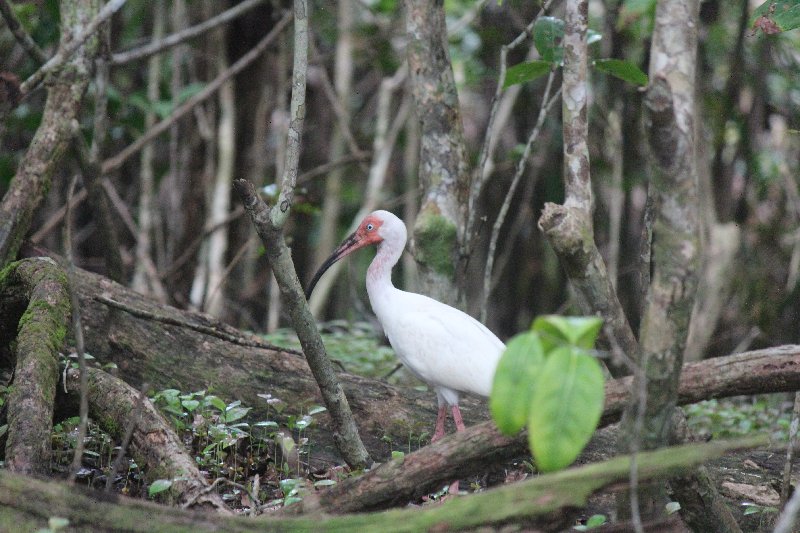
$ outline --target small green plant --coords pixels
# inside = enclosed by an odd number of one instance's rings
[[[746,516],[751,515],[769,515],[778,513],[778,508],[771,506],[764,506],[749,502],[745,502],[741,504],[744,508],[743,514]]]
[[[588,518],[585,524],[582,524],[574,526],[573,529],[577,531],[587,531],[601,526],[606,524],[607,520],[607,516],[600,514],[595,514]]]
[[[684,407],[690,429],[701,437],[726,438],[733,438],[761,432],[769,432],[774,440],[785,442],[788,438],[792,407],[792,402],[781,395],[759,395],[751,397],[706,400]]]
[[[297,414],[285,414],[286,402],[269,394],[257,394],[268,404],[266,419],[251,422],[246,419],[253,410],[238,400],[227,402],[205,390],[186,393],[171,388],[156,392],[152,400],[168,417],[192,449],[198,466],[213,478],[223,478],[229,482],[218,485],[226,488],[221,493],[222,499],[234,507],[240,504],[247,507],[254,505],[249,497],[245,498],[241,487],[252,483],[251,476],[258,472],[260,492],[257,496],[258,501],[268,501],[266,507],[278,507],[291,504],[301,499],[311,485],[306,486],[300,461],[294,469],[281,457],[288,450],[307,460],[311,452],[311,444],[305,432],[314,422],[314,416],[327,410],[323,407],[313,405]],[[148,493],[151,498],[169,489],[175,480],[161,479],[148,486]],[[334,484],[334,480],[317,478],[313,484],[314,489]],[[282,420],[282,424],[270,419],[274,414]]]
[[[497,367],[489,403],[491,413],[499,429],[506,435],[513,435],[527,425],[530,448],[538,469],[543,472],[561,469],[572,463],[588,442],[596,427],[603,409],[604,391],[604,378],[600,363],[590,354],[603,321],[596,317],[577,317],[545,316],[535,320],[530,331],[518,335],[511,339]]]

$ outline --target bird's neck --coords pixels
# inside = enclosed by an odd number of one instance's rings
[[[378,252],[367,270],[366,283],[367,289],[373,309],[377,312],[376,306],[386,299],[392,291],[396,290],[392,284],[391,275],[392,269],[399,259],[403,252],[404,244],[394,244],[384,241],[378,247]]]

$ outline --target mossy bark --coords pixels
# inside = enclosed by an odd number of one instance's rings
[[[93,58],[97,51],[97,39],[92,37],[53,75],[48,83],[48,95],[41,122],[0,205],[0,266],[15,259],[23,239],[29,228],[34,211],[47,193],[53,176],[74,134],[75,121],[81,106],[82,99],[91,77]],[[100,0],[79,0],[60,3],[61,33],[60,48],[66,47],[76,32],[80,32],[99,11]]]
[[[9,470],[22,473],[43,475],[50,472],[50,442],[56,386],[58,381],[58,353],[63,344],[69,322],[70,310],[67,281],[62,270],[51,259],[27,259],[10,265],[0,278],[0,300],[5,301],[1,308],[21,310],[20,297],[27,303],[22,315],[10,316],[11,320],[4,324],[6,330],[16,326],[16,337],[12,351],[15,359],[14,376],[8,396],[8,427],[5,454],[6,465]],[[10,337],[7,331],[2,337]]]
[[[420,210],[413,230],[415,259],[419,266],[420,292],[453,306],[464,308],[463,290],[459,291],[455,276],[461,273],[459,252],[465,239],[466,209],[471,179],[457,90],[449,55],[443,2],[433,2],[426,0],[405,0],[405,6],[408,41],[408,61],[411,78],[411,90],[421,128],[419,179],[422,196]]]
[[[574,519],[573,510],[583,507],[592,493],[614,484],[624,484],[630,472],[630,457],[620,457],[608,461],[547,475],[420,509],[415,508],[333,517],[325,515],[298,518],[267,516],[255,519],[202,515],[113,496],[100,495],[58,483],[48,483],[0,472],[0,524],[23,524],[27,531],[46,526],[50,517],[61,517],[70,521],[65,531],[195,532],[200,531],[374,531],[457,531],[514,524],[528,528],[552,531],[569,527]],[[640,479],[664,479],[699,465],[732,449],[765,444],[765,439],[734,443],[713,443],[685,446],[641,454],[638,458]]]

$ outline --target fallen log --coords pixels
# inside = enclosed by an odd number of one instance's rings
[[[13,353],[0,353],[0,362],[7,358],[14,361],[14,380],[8,394],[8,426],[5,459],[6,468],[17,473],[43,475],[49,473],[51,452],[50,439],[58,374],[58,353],[63,343],[70,317],[70,307],[66,278],[63,272],[52,259],[28,259],[12,263],[0,273],[0,316],[16,316],[12,323],[0,324],[0,340],[16,338],[16,342],[0,342],[4,348],[14,346]]]
[[[60,483],[42,481],[0,471],[0,525],[14,524],[20,530],[31,531],[47,527],[50,519],[56,517],[67,521],[69,530],[148,532],[155,531],[193,532],[210,531],[252,532],[268,530],[293,531],[385,531],[390,523],[392,531],[458,531],[480,527],[499,527],[514,524],[530,529],[559,530],[570,526],[574,515],[567,511],[584,507],[590,494],[611,486],[624,487],[630,471],[630,457],[624,456],[600,463],[574,468],[444,502],[440,505],[343,516],[284,517],[268,515],[252,519],[190,512],[114,495],[94,492]],[[693,468],[730,450],[765,445],[765,438],[751,438],[738,441],[686,445],[638,454],[637,461],[640,481],[665,479]]]
[[[88,349],[100,362],[115,362],[124,381],[138,385],[145,379],[156,388],[177,388],[185,391],[211,389],[226,400],[238,399],[254,409],[254,417],[267,416],[268,405],[257,394],[266,392],[285,400],[292,406],[283,413],[319,401],[317,388],[302,357],[266,345],[262,339],[235,330],[202,314],[174,309],[151,301],[103,277],[79,270],[74,284],[82,302],[84,331]],[[445,482],[527,454],[525,435],[509,438],[499,435],[491,422],[484,422],[407,456],[402,469],[388,475],[388,466],[379,467],[362,477],[339,484],[319,505],[334,512],[385,508],[395,503],[412,500]],[[684,405],[701,399],[746,394],[800,390],[800,346],[786,346],[687,364],[681,379],[679,401]],[[431,393],[402,389],[374,380],[343,373],[339,376],[359,421],[365,443],[374,457],[387,457],[390,449],[383,437],[389,436],[398,443],[427,432],[435,418]],[[329,421],[324,419],[305,431],[314,445],[312,468],[331,463],[341,464],[332,441]],[[609,381],[603,425],[618,418],[630,389],[629,380]],[[464,403],[469,423],[486,416],[486,407],[473,400]],[[348,498],[347,490],[361,497]]]
[[[505,437],[489,421],[469,427],[465,431],[448,436],[414,453],[406,454],[402,464],[393,461],[379,466],[363,476],[346,480],[314,499],[307,499],[303,505],[313,510],[320,508],[328,512],[352,512],[387,508],[400,502],[412,500],[439,489],[442,483],[475,472],[485,470],[488,465],[502,463],[527,454],[527,435],[523,432],[515,437]],[[783,346],[693,363],[685,365],[679,385],[679,403],[686,404],[709,398],[714,398],[759,392],[786,392],[800,389],[800,346]],[[629,377],[606,383],[606,402],[601,421],[601,427],[618,420],[631,389]]]

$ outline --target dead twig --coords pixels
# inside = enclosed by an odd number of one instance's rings
[[[6,0],[0,0],[0,13],[5,21],[8,28],[14,36],[17,41],[31,58],[39,64],[44,64],[47,60],[47,56],[24,29],[17,18],[12,8]]]
[[[104,161],[101,168],[104,175],[119,168],[129,158],[140,150],[153,139],[170,128],[170,126],[218,91],[225,82],[243,70],[262,54],[275,40],[285,28],[293,17],[292,12],[287,12],[266,36],[252,49],[214,79],[199,92],[190,98],[182,105],[177,108],[166,118],[156,124],[133,143],[114,156]]]
[[[264,2],[266,0],[246,0],[219,14],[197,25],[185,29],[137,48],[112,54],[111,64],[115,66],[121,65],[156,54],[202,34],[236,18]]]
[[[123,6],[126,0],[111,0],[105,4],[94,19],[87,25],[81,33],[70,40],[66,46],[60,47],[57,53],[20,85],[20,92],[23,98],[38,86],[44,79],[46,75],[60,67],[69,59],[75,51],[79,49],[88,38],[95,34],[100,26],[107,20],[119,9]]]
[[[64,229],[64,237],[65,257],[67,262],[68,290],[70,300],[72,329],[74,334],[80,374],[80,381],[79,422],[76,440],[76,445],[73,460],[70,467],[69,482],[74,483],[78,472],[81,468],[84,445],[88,422],[88,376],[86,367],[83,331],[81,321],[79,301],[74,286],[75,270],[76,270],[72,248],[71,210],[67,207]],[[77,174],[70,182],[67,195],[67,205],[68,207],[78,179]]]
[[[246,338],[221,331],[215,327],[201,325],[135,308],[102,295],[93,297],[95,300],[111,307],[125,312],[142,319],[153,320],[167,324],[183,327],[227,341],[238,345],[280,351],[297,355],[304,355],[300,351],[292,349],[280,347],[254,338]]]

